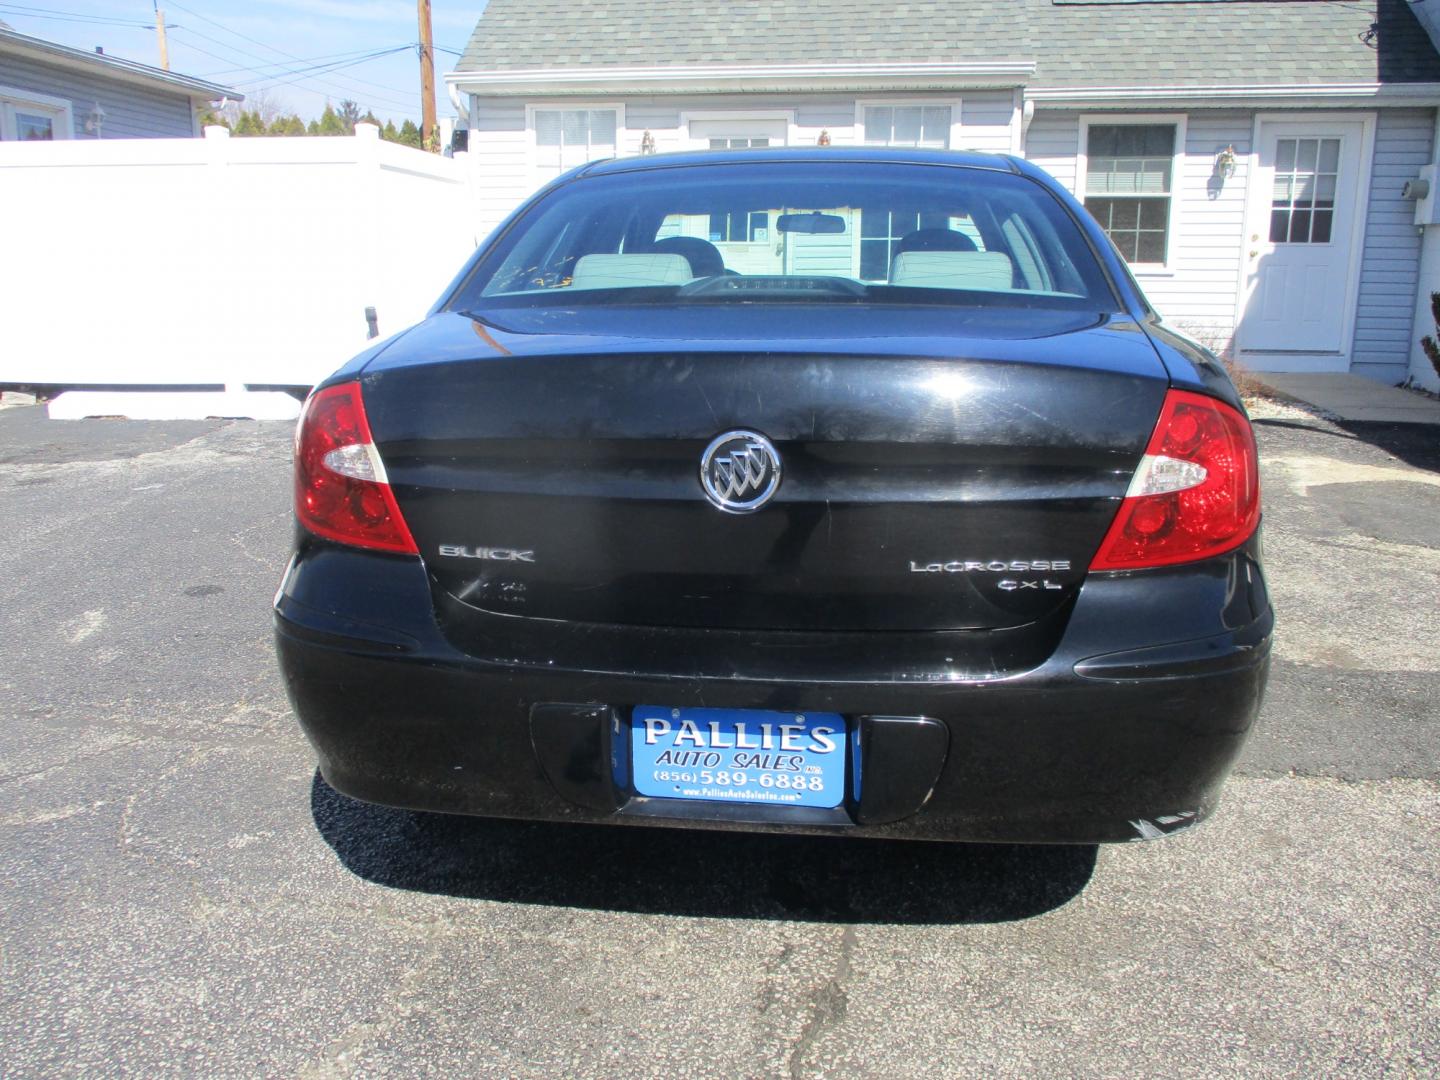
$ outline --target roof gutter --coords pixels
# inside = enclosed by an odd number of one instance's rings
[[[453,93],[538,98],[604,93],[685,94],[726,92],[741,93],[831,90],[841,91],[944,90],[1024,86],[1035,73],[1034,61],[993,61],[916,63],[816,64],[554,68],[496,71],[454,71],[443,77]]]
[[[39,57],[66,67],[104,75],[128,82],[164,88],[198,99],[212,100],[227,97],[233,101],[244,101],[244,95],[231,88],[203,80],[176,74],[120,58],[74,48],[0,28],[0,53],[11,52]]]
[[[1388,105],[1440,106],[1440,82],[1408,83],[1228,84],[1224,85],[1152,86],[1031,87],[1026,89],[1024,97],[1040,106],[1062,107],[1125,108],[1136,104],[1190,106],[1200,103],[1234,107],[1250,105],[1261,107],[1328,105],[1334,107]]]

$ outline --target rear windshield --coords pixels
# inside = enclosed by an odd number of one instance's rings
[[[926,304],[1116,310],[1115,298],[1091,248],[1065,208],[1039,184],[1021,176],[986,169],[837,160],[830,162],[752,162],[680,166],[588,177],[559,187],[539,199],[483,258],[449,308],[470,311],[499,308],[595,305],[822,302],[873,304]]]

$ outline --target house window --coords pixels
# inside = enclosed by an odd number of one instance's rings
[[[57,99],[37,100],[0,93],[0,141],[48,141],[70,138],[68,107]]]
[[[953,109],[948,105],[896,105],[892,106],[865,106],[863,113],[864,142],[869,145],[940,148],[948,148]]]
[[[761,148],[770,146],[770,141],[768,137],[759,136],[759,137],[712,137],[708,140],[710,150]]]
[[[1333,222],[1341,143],[1340,138],[1278,138],[1276,144],[1276,160],[1269,240],[1273,243],[1321,244],[1330,242]]]
[[[1166,264],[1171,229],[1173,176],[1176,144],[1176,126],[1172,124],[1093,124],[1088,129],[1084,204],[1118,248],[1123,257],[1132,264]]]
[[[712,243],[758,243],[767,241],[769,215],[766,211],[710,213],[708,237]]]
[[[545,178],[554,176],[591,161],[615,156],[617,141],[617,115],[615,109],[536,109],[533,114],[537,168]]]

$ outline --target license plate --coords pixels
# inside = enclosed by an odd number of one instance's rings
[[[631,733],[633,783],[638,794],[662,798],[834,808],[844,799],[846,725],[840,714],[706,708],[682,708],[642,705],[633,709]]]

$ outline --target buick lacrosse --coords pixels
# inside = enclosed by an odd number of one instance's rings
[[[423,322],[358,356],[312,392],[294,449],[297,545],[274,604],[279,661],[293,704],[329,785],[357,799],[426,810],[534,819],[975,841],[1094,842],[1161,837],[1205,818],[1254,720],[1266,681],[1273,617],[1260,562],[1257,449],[1238,395],[1214,356],[1162,324],[1099,226],[1055,180],[1022,160],[980,154],[836,147],[638,157],[583,166],[538,192],[492,234]]]

